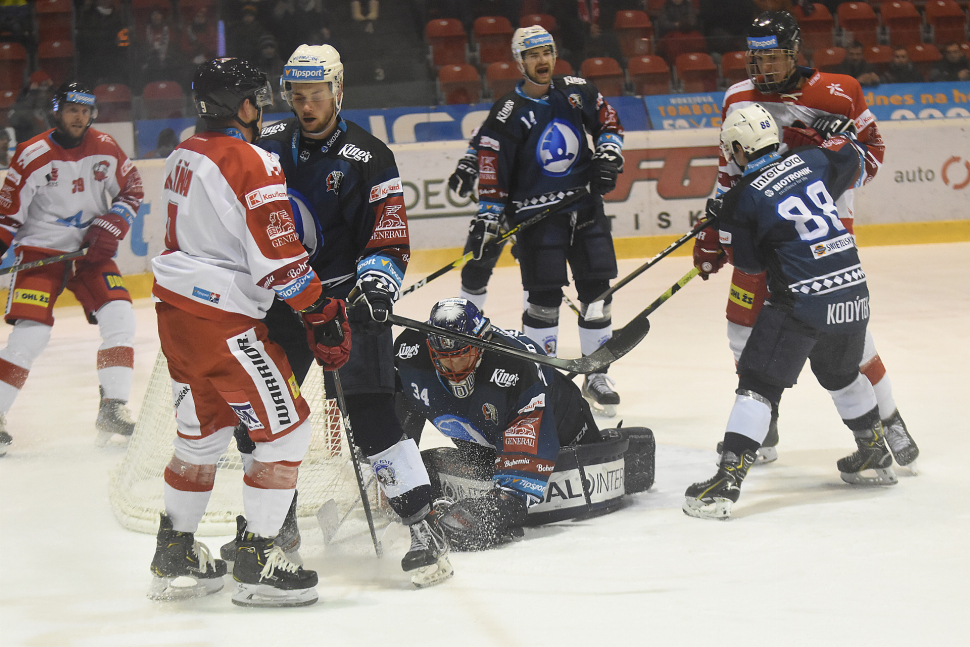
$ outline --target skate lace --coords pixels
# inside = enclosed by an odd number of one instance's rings
[[[267,554],[266,562],[261,572],[261,576],[266,579],[272,578],[276,569],[291,573],[296,573],[299,568],[299,566],[289,561],[281,547],[274,545]]]
[[[615,385],[614,380],[604,373],[594,373],[588,377],[588,386],[589,390],[596,391],[602,393],[612,392]]]
[[[215,571],[215,561],[206,545],[199,542],[195,541],[193,545],[192,550],[198,561],[201,573],[205,573],[211,568],[214,573]]]
[[[892,423],[884,426],[884,435],[893,451],[896,452],[908,448],[910,444],[909,440],[901,425],[902,424]]]

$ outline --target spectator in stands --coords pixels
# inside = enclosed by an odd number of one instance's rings
[[[622,55],[617,37],[612,29],[617,10],[626,9],[640,9],[637,2],[618,0],[563,0],[549,4],[549,13],[555,17],[559,26],[562,45],[560,57],[565,59],[578,71],[584,58],[604,56],[622,60]]]
[[[161,11],[156,9],[150,14],[150,18],[145,31],[145,52],[142,67],[143,75],[140,80],[144,83],[163,80],[174,80],[179,76],[177,66],[178,47],[172,41],[172,31],[165,16]]]
[[[943,48],[943,58],[934,65],[930,72],[929,81],[970,81],[970,65],[960,45],[956,42],[949,42]]]
[[[362,13],[362,5],[361,0],[351,0],[351,15],[353,20],[357,22],[365,22],[364,31],[367,33],[373,33],[373,22],[377,20],[379,15],[379,0],[368,0],[368,12],[366,15]]]
[[[278,52],[285,61],[300,44],[328,44],[331,37],[329,26],[331,22],[331,14],[320,0],[277,0],[273,8],[271,30],[278,43]]]
[[[697,14],[691,0],[666,0],[662,9],[655,23],[658,37],[662,37],[672,32],[687,32],[697,30],[698,25]]]
[[[267,107],[264,113],[277,112],[289,112],[290,109],[286,101],[278,90],[280,86],[284,63],[280,56],[277,41],[273,35],[266,33],[259,39],[260,56],[255,67],[266,74],[271,86],[275,89],[273,97],[274,101],[272,107]]]
[[[83,12],[79,18],[77,39],[80,77],[91,87],[102,83],[117,82],[127,84],[129,80],[129,63],[130,40],[128,26],[117,5],[115,0],[95,0]]]
[[[16,140],[20,142],[24,142],[51,127],[51,116],[50,111],[53,92],[53,82],[45,72],[38,70],[32,74],[22,90],[8,117],[8,123],[14,129]]]
[[[723,53],[747,49],[746,36],[748,28],[759,11],[752,0],[700,0],[699,15],[701,30],[707,41],[709,49],[713,52]]]
[[[166,159],[179,144],[179,139],[175,131],[171,128],[165,128],[160,132],[158,136],[155,150],[146,155],[147,158],[157,158]]]
[[[10,146],[11,139],[10,134],[7,128],[0,128],[0,168],[5,168],[9,166]]]
[[[910,60],[907,49],[901,46],[894,48],[894,54],[892,63],[888,66],[885,72],[882,76],[882,82],[887,83],[916,83],[925,81],[923,76]]]
[[[259,57],[258,42],[263,33],[263,28],[257,20],[257,10],[255,5],[248,4],[242,7],[240,18],[237,20],[227,21],[227,27],[226,44],[227,56],[236,57],[246,60],[254,65]],[[298,22],[294,22],[288,29],[298,30],[300,26]]]
[[[192,63],[190,76],[194,75],[195,67],[206,61],[213,59],[217,56],[218,39],[217,28],[214,20],[210,19],[209,12],[206,5],[202,5],[198,9],[189,23],[182,31],[181,47],[183,55],[187,61]]]
[[[855,40],[847,50],[846,57],[842,64],[833,69],[833,72],[850,76],[856,79],[862,86],[877,85],[880,83],[880,79],[872,65],[865,61],[864,56],[864,48],[862,44]]]

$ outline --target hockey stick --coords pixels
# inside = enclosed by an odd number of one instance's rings
[[[331,371],[335,386],[337,401],[342,415],[345,434],[347,439],[351,456],[351,461],[355,474],[362,504],[368,524],[376,554],[379,559],[383,554],[382,546],[377,537],[373,517],[365,487],[362,473],[357,458],[357,446],[355,442],[344,393],[338,371]]]
[[[642,265],[601,294],[588,306],[585,317],[586,320],[603,317],[604,300],[629,283],[648,269],[680,247],[714,222],[712,218],[700,224],[677,240],[654,257]]]
[[[4,269],[0,269],[0,275],[4,275],[15,272],[61,262],[84,256],[87,250],[83,249],[74,252],[48,257],[33,261],[10,266]]]
[[[388,315],[388,322],[418,331],[456,339],[487,350],[550,366],[568,372],[587,374],[600,372],[634,348],[648,333],[650,325],[646,317],[640,314],[620,330],[616,332],[612,338],[590,355],[574,359],[564,359],[533,353],[493,342],[392,314]]]
[[[583,190],[545,209],[539,213],[529,218],[486,244],[484,249],[493,249],[521,231],[535,224],[552,213],[559,211],[576,203],[589,194]],[[399,299],[416,290],[474,258],[474,252],[469,251],[461,257],[402,290]]]

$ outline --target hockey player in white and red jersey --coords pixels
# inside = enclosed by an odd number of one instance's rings
[[[350,355],[350,333],[343,300],[327,298],[296,233],[282,170],[277,160],[251,143],[259,136],[263,107],[272,103],[272,93],[265,75],[243,60],[225,57],[200,65],[193,82],[197,112],[206,121],[207,130],[186,140],[168,157],[162,200],[168,206],[164,252],[152,261],[159,337],[170,370],[178,431],[174,455],[164,473],[165,511],[162,515],[152,570],[155,577],[148,595],[157,600],[209,594],[221,589],[227,562],[214,558],[194,537],[212,491],[217,462],[232,438],[234,427],[242,421],[256,447],[242,481],[247,524],[238,524],[233,576],[239,584],[231,601],[242,606],[305,606],[316,601],[317,574],[290,562],[275,541],[294,496],[299,467],[312,437],[308,408],[283,350],[270,340],[261,320],[277,297],[302,316],[313,355],[326,370],[337,370]],[[172,585],[182,575],[196,579],[194,587]]]
[[[770,113],[783,133],[782,155],[789,149],[811,144],[820,145],[824,138],[848,132],[855,133],[858,141],[867,146],[863,185],[873,179],[882,163],[885,147],[874,117],[868,108],[858,81],[849,76],[822,72],[797,65],[801,42],[798,24],[792,15],[783,11],[769,11],[758,15],[749,30],[747,60],[748,79],[735,84],[726,92],[722,112],[722,120],[735,111],[758,103]],[[859,371],[873,384],[888,443],[897,462],[914,472],[918,449],[898,411],[886,370],[876,350],[871,332],[867,330],[865,350]],[[767,295],[765,273],[749,274],[734,268],[727,307],[729,345],[738,361]],[[712,229],[698,233],[694,249],[694,262],[704,279],[722,267],[726,260]],[[721,154],[717,190],[719,196],[736,184],[742,176],[742,169]],[[769,434],[759,452],[759,462],[776,460],[778,407],[774,405]],[[837,202],[839,217],[849,232],[853,231],[853,190],[849,189]]]
[[[55,127],[18,145],[0,192],[0,256],[12,246],[17,265],[86,248],[86,255],[72,263],[56,263],[14,273],[4,320],[14,326],[5,348],[0,351],[0,455],[5,454],[12,441],[4,420],[26,380],[32,365],[48,344],[54,320],[53,306],[65,287],[78,298],[90,323],[98,325],[102,343],[97,354],[97,372],[102,393],[96,424],[100,446],[116,434],[129,438],[135,425],[127,408],[133,374],[135,320],[130,297],[113,257],[126,234],[143,198],[142,181],[136,168],[111,136],[90,128],[98,113],[94,94],[74,81],[62,84],[52,98]]]

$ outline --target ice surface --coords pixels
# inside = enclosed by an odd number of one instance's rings
[[[610,516],[528,530],[523,542],[486,553],[452,555],[456,576],[439,587],[416,591],[398,565],[410,542],[400,525],[383,529],[386,557],[377,561],[363,533],[324,549],[319,528],[303,527],[307,566],[320,571],[319,604],[302,610],[250,610],[230,605],[231,578],[223,592],[199,601],[154,604],[145,598],[155,537],[122,530],[111,514],[107,493],[109,473],[122,458],[122,449],[95,449],[97,327],[87,324],[78,308],[58,309],[51,345],[37,363],[7,422],[15,444],[0,462],[0,646],[271,645],[710,645],[718,643],[761,645],[969,645],[970,515],[967,511],[970,331],[970,244],[867,248],[861,252],[872,290],[872,329],[902,413],[921,450],[918,478],[899,468],[900,484],[888,489],[858,489],[841,482],[834,462],[854,449],[851,434],[839,421],[831,401],[807,370],[781,405],[779,461],[750,471],[732,521],[718,522],[688,518],[679,510],[686,485],[713,475],[716,446],[734,399],[735,379],[723,319],[730,272],[692,282],[654,314],[645,342],[610,370],[623,399],[617,420],[653,428],[659,444],[656,485]],[[617,294],[613,312],[619,326],[690,269],[688,258],[668,258]],[[522,303],[517,268],[497,269],[486,311],[499,326],[518,327]],[[158,346],[151,302],[137,302],[138,329],[133,407],[137,411]],[[436,299],[456,295],[460,276],[455,271],[402,300],[397,313],[423,320]],[[580,354],[573,314],[562,309],[560,356]],[[621,261],[621,276],[639,265],[640,261]],[[204,539],[215,552],[223,538]]]

